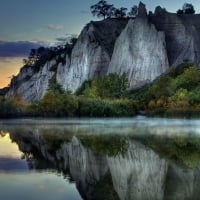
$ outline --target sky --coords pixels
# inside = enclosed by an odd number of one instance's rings
[[[30,49],[39,47],[40,46],[51,46],[56,44],[60,41],[62,41],[73,35],[73,36],[78,35],[83,27],[92,20],[99,20],[91,15],[90,10],[90,6],[98,2],[98,0],[0,0],[0,54],[0,88],[8,85],[12,76],[17,74],[22,64],[22,59],[28,56]],[[185,2],[185,0],[144,0],[141,2],[145,3],[148,10],[154,11],[155,7],[159,5],[165,8],[170,12],[176,12]],[[106,0],[110,4],[114,4],[115,7],[125,7],[130,8],[134,5],[139,5],[139,0]],[[191,0],[186,2],[193,4],[197,13],[200,12],[200,0]]]

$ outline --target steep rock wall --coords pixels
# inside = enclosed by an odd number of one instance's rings
[[[11,84],[9,90],[6,95],[6,97],[12,97],[18,94],[22,97],[24,101],[29,102],[41,99],[44,95],[47,89],[48,89],[49,81],[53,76],[56,72],[51,71],[51,67],[55,65],[57,61],[54,60],[47,62],[44,66],[37,71],[32,67],[26,67],[22,68],[20,72],[17,76],[12,79]]]
[[[21,95],[24,101],[29,102],[41,99],[44,95],[48,88],[49,81],[54,75],[58,83],[65,89],[74,92],[79,88],[84,81],[100,75],[105,75],[107,71],[113,51],[114,45],[116,39],[127,24],[127,19],[106,19],[106,20],[95,22],[91,22],[84,28],[79,37],[70,55],[69,54],[65,55],[65,64],[62,64],[62,62],[57,62],[56,59],[49,61],[43,66],[40,67],[38,71],[33,68],[35,67],[23,67],[18,75],[12,79],[11,84],[9,90],[6,95],[8,97],[12,97],[17,94]]]
[[[121,74],[125,73],[129,79],[130,88],[138,88],[152,81],[157,77],[167,71],[168,67],[168,59],[166,49],[165,38],[165,34],[162,32],[158,32],[155,28],[155,26],[149,23],[147,15],[145,13],[146,9],[140,5],[140,12],[138,16],[135,20],[130,20],[128,24],[119,37],[116,42],[114,49],[113,55],[109,66],[108,73],[116,73]]]
[[[157,7],[154,14],[151,13],[149,16],[150,21],[156,26],[157,30],[162,31],[165,33],[166,39],[166,44],[168,57],[170,66],[175,66],[181,63],[185,60],[190,60],[188,61],[193,62],[198,65],[200,64],[200,15],[192,15],[188,14],[184,15],[179,15],[172,13],[167,12],[163,9],[161,7]]]
[[[127,20],[108,19],[103,21],[97,22],[92,22],[85,27],[81,33],[76,44],[73,49],[70,58],[69,62],[67,58],[66,66],[58,66],[57,81],[66,89],[70,90],[74,92],[79,88],[84,81],[93,78],[97,76],[106,75],[110,61],[113,51],[115,41],[125,26],[127,22]]]

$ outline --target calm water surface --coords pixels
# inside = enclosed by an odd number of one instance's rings
[[[186,120],[149,118],[137,117],[138,118],[120,119],[100,119],[36,120],[27,119],[21,120],[0,120],[0,200],[68,200],[79,200],[83,199],[90,200],[200,200],[200,120]]]

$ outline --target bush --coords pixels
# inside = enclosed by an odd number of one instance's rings
[[[112,73],[103,77],[99,77],[89,81],[84,82],[81,87],[77,90],[77,94],[80,95],[82,95],[88,98],[120,98],[123,93],[127,90],[128,86],[128,80],[125,75],[126,74],[120,75],[119,75],[115,73],[113,75]]]
[[[79,99],[79,116],[100,117],[123,117],[134,116],[136,113],[137,108],[134,102],[130,100],[126,100],[122,99],[118,100],[110,100],[92,99],[88,99],[83,98]]]
[[[23,116],[26,114],[25,111],[25,105],[23,105],[18,102],[14,101],[14,99],[10,99],[0,98],[0,118],[11,118]]]
[[[75,96],[72,95],[66,92],[62,94],[56,95],[54,92],[50,91],[46,93],[42,100],[32,103],[29,107],[29,113],[35,116],[52,117],[70,117],[75,116],[76,111],[77,113],[78,106],[78,102]]]

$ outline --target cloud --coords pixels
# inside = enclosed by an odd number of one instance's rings
[[[60,24],[48,24],[47,27],[48,29],[53,30],[60,30],[64,29],[64,25]]]
[[[71,38],[75,38],[73,37],[77,38],[79,36],[77,34],[67,33],[66,32],[65,36],[59,37],[56,38],[56,43],[54,44],[59,45],[69,42],[70,42]]]
[[[60,42],[64,42],[68,41],[69,37],[58,37],[57,39],[56,37],[56,41]]]
[[[36,41],[0,41],[0,57],[24,57],[28,56],[29,53],[31,49],[40,47],[41,46],[46,46],[45,43]]]

